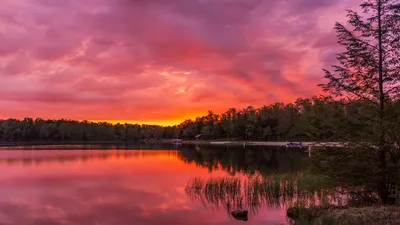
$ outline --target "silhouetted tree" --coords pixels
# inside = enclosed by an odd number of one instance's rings
[[[387,134],[398,118],[399,111],[393,111],[392,103],[400,97],[400,63],[399,59],[400,51],[400,0],[366,0],[360,5],[363,12],[363,16],[353,10],[348,10],[348,19],[349,27],[336,22],[335,29],[338,35],[339,44],[345,47],[345,51],[337,55],[338,65],[333,66],[331,70],[325,70],[325,76],[330,82],[321,86],[326,90],[337,96],[344,96],[352,101],[365,101],[359,113],[362,118],[365,133],[360,136],[359,143],[368,144],[366,148],[377,146],[379,153],[378,158],[380,179],[378,183],[380,196],[386,202],[389,194],[387,190],[387,160],[388,154],[393,148],[400,149],[389,141]]]

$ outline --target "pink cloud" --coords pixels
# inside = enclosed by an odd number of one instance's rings
[[[192,1],[182,0],[166,1],[92,0],[85,1],[75,0],[3,0],[0,5],[0,82],[7,87],[0,90],[0,107],[8,109],[0,111],[0,118],[34,116],[78,119],[133,120],[138,121],[172,119],[176,120],[199,115],[209,110],[222,111],[231,107],[259,106],[277,101],[292,101],[298,97],[309,97],[321,91],[315,86],[322,81],[321,69],[333,61],[332,55],[338,50],[332,28],[336,20],[343,21],[345,9],[359,4],[354,0],[334,0],[312,1],[305,0],[265,1],[260,0],[236,1]]]

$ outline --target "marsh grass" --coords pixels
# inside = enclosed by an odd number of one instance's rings
[[[197,177],[189,181],[185,189],[186,194],[194,200],[202,202],[205,207],[219,208],[224,206],[229,212],[232,210],[245,208],[250,210],[255,215],[262,206],[278,209],[287,208],[300,205],[303,207],[328,204],[338,204],[342,202],[337,199],[342,196],[337,196],[330,189],[322,188],[321,183],[321,178],[319,177],[298,173],[294,174],[262,176],[255,176],[242,179],[231,177],[225,177],[205,179]]]
[[[381,225],[396,225],[400,224],[400,207],[390,206],[383,207],[382,205],[378,207],[363,207],[340,209],[334,209],[322,211],[320,216],[313,221],[313,224],[318,224],[322,225],[335,224],[351,225],[356,224]]]

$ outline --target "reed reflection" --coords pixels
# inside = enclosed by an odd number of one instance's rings
[[[345,198],[333,189],[323,187],[318,177],[299,173],[294,174],[263,176],[252,176],[245,178],[231,177],[227,176],[223,177],[205,179],[196,177],[189,181],[185,189],[185,193],[194,201],[201,202],[206,208],[217,209],[223,207],[229,214],[232,210],[243,209],[248,209],[253,214],[257,214],[261,208],[266,207],[266,208],[278,210],[300,205],[305,207],[314,206],[322,206],[332,204],[340,205],[344,203]]]

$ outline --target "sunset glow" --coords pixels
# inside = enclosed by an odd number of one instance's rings
[[[104,122],[109,123],[114,125],[117,124],[140,124],[153,125],[168,126],[172,126],[180,124],[183,120],[162,121],[149,121],[143,120],[145,121],[124,120],[93,120],[89,122],[93,122],[97,123],[101,122]]]
[[[202,0],[145,1],[129,0],[1,0],[0,5],[0,94],[0,118],[22,118],[27,117],[57,119],[63,118],[76,120],[105,121],[112,123],[142,123],[162,125],[175,125],[186,119],[206,114],[209,109],[219,113],[233,107],[242,108],[252,105],[256,107],[280,101],[289,103],[300,97],[310,97],[321,92],[317,85],[323,81],[321,69],[332,64],[339,49],[336,43],[336,36],[332,29],[335,21],[345,21],[346,8],[353,8],[359,4],[359,0],[287,0],[281,1],[245,0]]]

